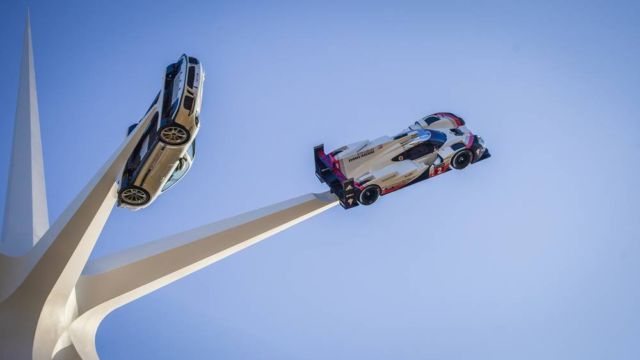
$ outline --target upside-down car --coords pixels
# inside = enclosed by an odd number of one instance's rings
[[[189,171],[195,156],[195,139],[200,127],[199,117],[201,108],[205,71],[197,59],[183,54],[177,62],[171,64],[166,68],[160,93],[156,97],[143,119],[151,117],[150,124],[125,165],[120,181],[120,188],[118,194],[118,205],[135,211],[149,205],[161,194],[178,182]],[[139,124],[132,124],[127,131],[131,133]]]
[[[470,164],[486,159],[491,156],[482,139],[468,130],[463,119],[451,113],[437,113],[425,117],[394,137],[385,136],[371,141],[366,140],[344,146],[326,154],[323,145],[315,146],[314,152],[316,175],[320,181],[328,184],[331,190],[339,199],[341,205],[346,209],[359,205],[371,205],[381,196],[426,179],[436,176],[453,169],[462,170]]]

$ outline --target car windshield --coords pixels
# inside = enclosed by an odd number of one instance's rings
[[[420,123],[416,121],[414,124],[409,126],[408,130],[420,130],[424,128],[420,125]]]
[[[447,135],[442,132],[438,131],[430,130],[431,134],[431,136],[429,140],[436,148],[440,148],[446,141],[447,139]]]
[[[184,87],[184,82],[186,67],[184,60],[181,58],[178,62],[168,66],[166,71],[164,89],[162,109],[162,114],[163,122],[168,118],[174,118],[179,106],[180,101]]]
[[[162,191],[165,191],[171,187],[177,182],[188,172],[189,168],[189,163],[185,158],[181,158],[178,163],[174,171],[169,179],[165,184],[162,189]]]

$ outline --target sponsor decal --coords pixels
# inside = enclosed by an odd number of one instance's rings
[[[398,183],[393,186],[386,188],[383,191],[383,195],[393,192],[402,188],[408,184],[410,182],[408,181],[403,181]]]
[[[432,167],[430,172],[429,175],[431,177],[439,175],[449,170],[449,163],[447,162],[440,165]]]
[[[373,154],[376,151],[373,149],[368,149],[368,150],[358,153],[353,157],[348,160],[348,162],[354,161],[366,156]]]

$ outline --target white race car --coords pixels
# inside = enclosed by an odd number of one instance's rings
[[[195,58],[183,54],[177,62],[169,65],[165,72],[162,89],[151,105],[144,118],[152,117],[150,124],[125,166],[120,181],[120,189],[118,195],[118,205],[135,210],[146,207],[160,194],[168,189],[184,176],[190,168],[195,156],[195,139],[200,126],[199,116],[201,107],[204,77],[204,72],[201,63]],[[128,129],[129,135],[138,124],[134,124]]]
[[[482,138],[471,133],[466,127],[463,119],[451,113],[437,113],[425,117],[394,137],[385,136],[371,141],[366,140],[344,146],[326,154],[323,145],[315,146],[314,153],[316,174],[320,181],[328,184],[331,190],[339,199],[343,208],[350,208],[359,205],[371,205],[381,196],[407,186],[443,173],[453,168],[460,170],[475,162],[491,157]]]

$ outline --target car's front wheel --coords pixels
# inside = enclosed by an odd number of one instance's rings
[[[159,132],[159,137],[160,141],[168,145],[177,146],[182,145],[188,142],[190,138],[190,131],[180,124],[174,123],[162,127]]]
[[[467,167],[471,162],[473,158],[473,154],[470,150],[466,149],[457,153],[453,158],[451,162],[453,168],[459,170],[461,170]]]
[[[375,185],[371,185],[366,187],[361,191],[361,192],[358,199],[359,203],[363,205],[370,205],[374,203],[380,196],[381,194],[381,190],[379,186]]]
[[[119,198],[121,202],[129,205],[136,206],[142,206],[146,204],[150,201],[150,196],[149,192],[142,188],[137,186],[130,186],[123,189],[119,192]]]

